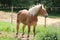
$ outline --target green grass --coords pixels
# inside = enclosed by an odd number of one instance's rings
[[[35,37],[34,40],[45,40],[46,37],[46,40],[50,40],[49,37],[52,37],[52,38],[50,39],[55,40],[53,39],[56,36],[58,40],[60,40],[60,36],[59,35],[60,35],[60,26],[56,27],[56,26],[47,26],[46,28],[43,25],[37,25],[37,27],[36,27],[36,35]],[[0,31],[4,31],[4,32],[12,32],[15,33],[16,31],[15,32],[16,24],[12,23],[12,26],[11,23],[8,22],[4,22],[2,21],[2,22],[0,22]],[[0,40],[10,40],[11,39],[11,40],[17,40],[16,38],[10,38],[10,37],[4,36],[4,37],[0,37]],[[19,27],[19,33],[22,33],[22,26],[23,26],[23,24],[20,25],[20,27]],[[33,34],[33,27],[31,26],[31,32],[30,33],[31,35]],[[28,29],[27,29],[27,25],[25,29],[25,34],[27,34],[27,31]],[[52,37],[53,36],[53,37]]]
[[[38,28],[36,36],[34,40],[55,40],[54,36],[55,38],[56,36],[57,40],[60,40],[60,26],[58,27],[49,26],[45,28],[43,27],[38,27],[37,30]],[[51,37],[50,38],[50,39],[47,38]],[[39,28],[41,29],[38,29]]]
[[[17,40],[17,38],[13,38],[5,36],[1,36],[3,37],[0,37],[0,40]]]
[[[0,22],[0,31],[12,32],[16,31],[14,29],[15,24],[10,25],[12,24],[8,22]]]

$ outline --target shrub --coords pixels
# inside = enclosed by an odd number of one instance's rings
[[[46,33],[44,37],[43,36],[42,40],[58,40],[57,35],[57,33],[50,34]]]
[[[60,31],[59,30],[59,26],[58,28],[50,26],[49,27],[43,28],[41,26],[40,30],[36,35],[34,39],[35,40],[60,40],[59,36],[60,38],[59,34],[60,35],[59,33]],[[44,29],[44,30],[43,31],[43,29]]]

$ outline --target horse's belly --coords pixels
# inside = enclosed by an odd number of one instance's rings
[[[27,21],[22,21],[23,24],[28,25],[33,25],[37,23],[37,21],[29,21],[25,20]]]

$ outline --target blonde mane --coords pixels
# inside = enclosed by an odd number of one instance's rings
[[[29,9],[30,14],[34,16],[35,14],[39,9],[41,5],[42,4],[37,4],[39,5],[36,5]]]
[[[39,9],[42,5],[42,9],[44,9],[43,5],[41,4],[37,4],[39,5],[36,5],[30,8],[29,10],[30,14],[34,16],[36,12],[38,12]]]

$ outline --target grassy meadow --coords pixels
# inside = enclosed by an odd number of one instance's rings
[[[37,25],[36,30],[36,35],[34,39],[35,40],[60,40],[60,26],[51,26],[51,25],[46,27],[46,28],[42,25]],[[9,33],[7,32],[14,33],[16,32],[16,24],[12,23],[12,26],[11,23],[7,22],[5,22],[1,21],[0,24],[0,31],[6,32]],[[17,40],[17,38],[13,37],[15,38],[11,38],[11,37],[4,35],[6,36],[0,36],[0,40]],[[20,27],[24,25],[22,23],[19,28],[19,33],[22,33],[22,27]],[[33,27],[31,25],[31,30],[30,35],[33,35]],[[27,30],[28,30],[26,26],[25,30],[25,34],[27,34]],[[1,34],[0,33],[0,35],[1,35]]]

